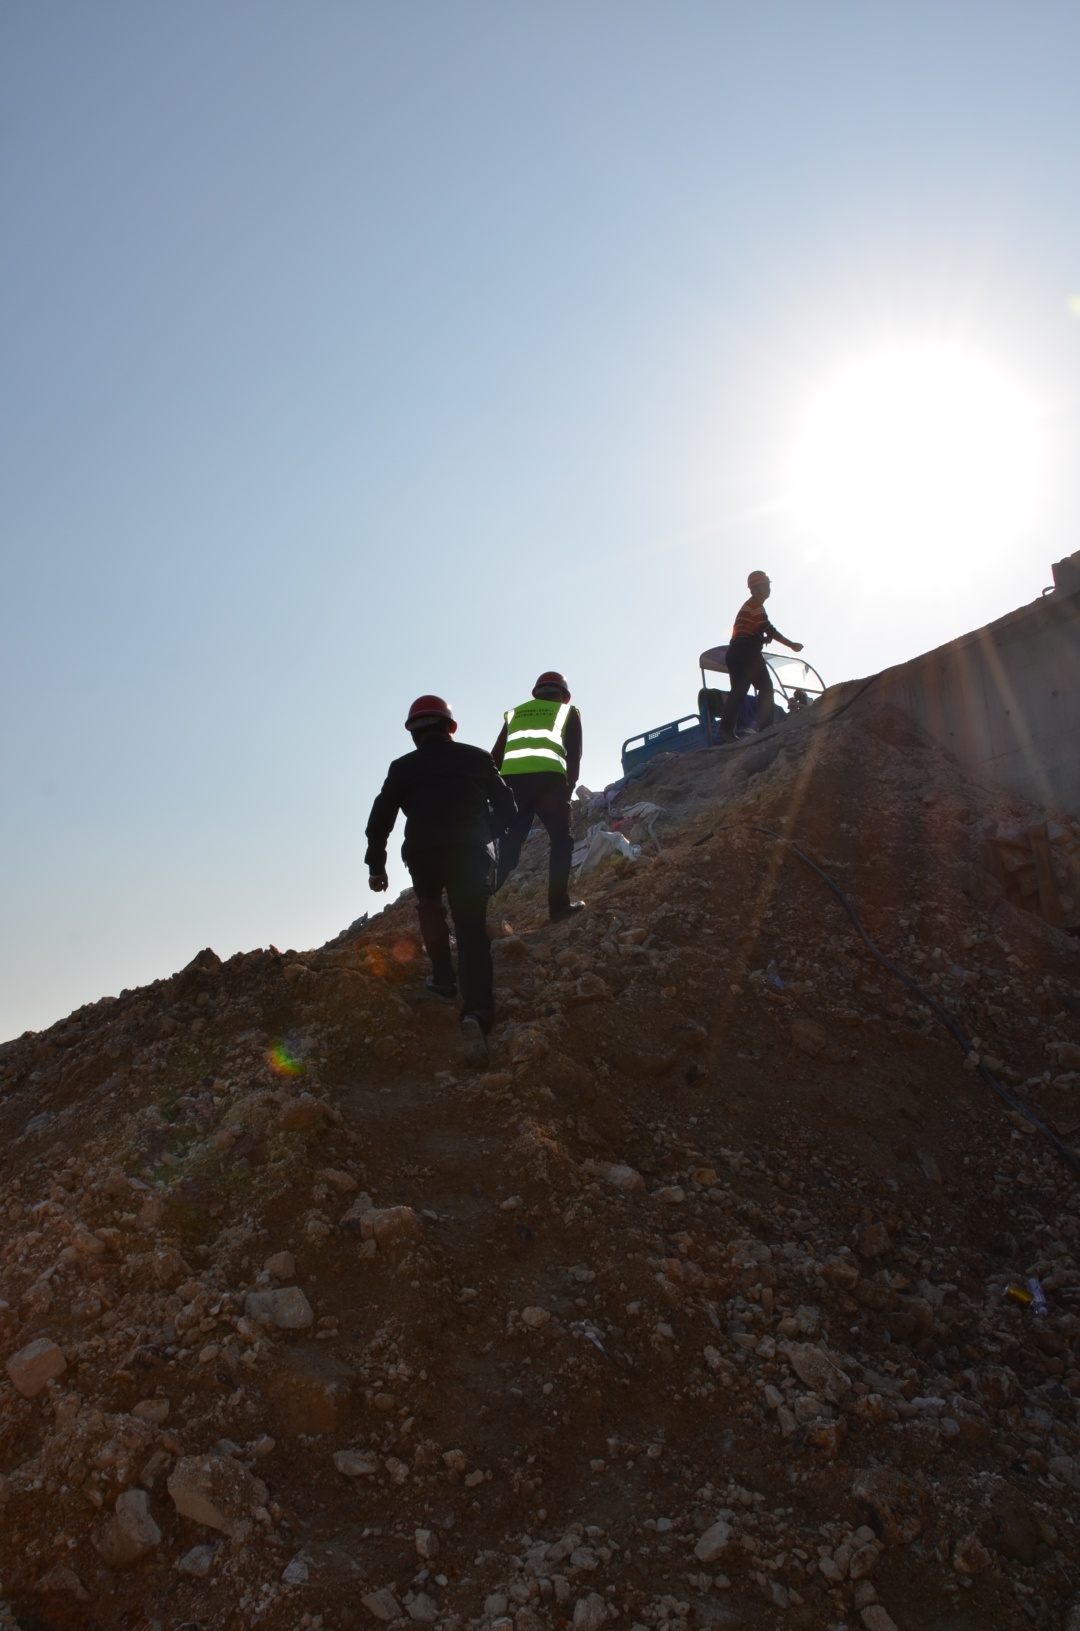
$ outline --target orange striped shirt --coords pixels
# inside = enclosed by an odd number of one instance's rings
[[[763,605],[750,598],[741,607],[736,617],[732,632],[732,639],[760,636],[772,631]]]

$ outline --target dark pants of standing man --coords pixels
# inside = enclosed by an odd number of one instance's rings
[[[486,925],[487,908],[493,880],[494,862],[490,851],[477,845],[446,845],[413,852],[406,859],[416,894],[420,933],[431,961],[434,981],[450,988],[455,983],[444,895],[445,891],[456,934],[463,1017],[474,1014],[486,1035],[492,1026],[494,1009],[492,956]]]
[[[757,727],[760,732],[773,723],[774,695],[770,672],[761,651],[742,656],[729,647],[727,661],[730,684],[730,693],[724,707],[721,722],[726,729],[734,731],[741,705],[751,686],[757,691]]]
[[[516,776],[510,773],[503,776],[517,801],[518,813],[499,843],[496,890],[500,888],[517,865],[523,845],[535,818],[539,819],[549,835],[550,846],[548,899],[550,916],[565,915],[569,908],[569,881],[573,850],[569,790],[565,774],[540,772]]]

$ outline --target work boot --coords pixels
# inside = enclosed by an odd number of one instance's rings
[[[552,923],[563,921],[572,915],[584,910],[586,902],[582,901],[567,901],[563,904],[556,905],[549,908],[549,918]]]
[[[441,1000],[448,1002],[454,1001],[457,996],[457,984],[452,980],[448,982],[437,980],[434,975],[429,975],[425,981],[425,987],[427,991]]]
[[[487,1065],[490,1057],[488,1041],[478,1018],[472,1014],[467,1014],[462,1018],[460,1027],[462,1035],[466,1062],[476,1066]]]
[[[729,727],[721,723],[717,726],[719,739],[722,744],[733,744],[737,739],[733,730]]]

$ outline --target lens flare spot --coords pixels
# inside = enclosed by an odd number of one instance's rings
[[[303,1061],[294,1054],[283,1041],[274,1042],[268,1053],[268,1062],[272,1071],[277,1075],[284,1077],[297,1077],[303,1074],[305,1067]]]
[[[417,948],[413,941],[406,939],[399,939],[394,943],[391,954],[395,962],[402,965],[410,963],[417,956]]]
[[[383,951],[378,947],[367,947],[363,955],[363,961],[366,972],[374,977],[381,978],[385,977],[387,969],[387,963]]]

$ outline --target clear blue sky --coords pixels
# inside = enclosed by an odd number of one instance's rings
[[[83,1001],[171,972],[199,950],[319,944],[368,907],[362,829],[413,694],[441,689],[458,708],[462,739],[488,744],[542,667],[565,668],[584,714],[588,785],[614,778],[623,737],[694,708],[697,652],[726,637],[750,567],[772,571],[774,618],[832,680],[869,672],[937,644],[1039,594],[1053,559],[1080,545],[1080,321],[1068,304],[1080,291],[1080,11],[1071,3],[616,0],[316,0],[304,5],[267,0],[9,0],[0,10],[0,520],[2,524],[0,1037],[47,1025]],[[793,449],[829,381],[888,346],[962,346],[1008,382],[1038,428],[1038,479],[1009,535],[987,542],[979,505],[932,551],[863,515],[858,539],[812,538],[790,489]]]

